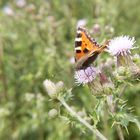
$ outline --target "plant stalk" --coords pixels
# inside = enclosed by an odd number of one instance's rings
[[[116,128],[117,130],[118,135],[120,140],[124,140],[124,138],[122,130],[119,124]]]
[[[102,140],[109,140],[102,134],[101,133],[101,132],[95,128],[92,127],[94,126],[92,126],[82,118],[75,112],[71,109],[69,105],[67,104],[63,98],[58,98],[58,99],[67,110],[70,114],[72,116],[76,118],[79,122],[85,126],[91,131],[92,131],[92,133],[96,135],[96,136]]]
[[[107,96],[107,103],[111,112],[114,113],[116,113],[116,110],[118,102],[115,102],[115,104],[113,103],[113,99],[112,95],[108,95],[110,96]],[[124,140],[124,138],[122,130],[119,124],[118,126],[116,126],[117,133],[120,140]],[[123,90],[125,90],[126,86],[124,86]],[[121,94],[122,96],[122,93]]]

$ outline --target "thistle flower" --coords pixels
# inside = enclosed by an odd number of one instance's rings
[[[81,84],[85,84],[91,82],[95,79],[97,72],[95,68],[90,66],[90,67],[85,68],[87,69],[82,69],[75,72],[75,77],[74,75],[76,82],[76,83],[80,85]]]
[[[4,14],[8,15],[9,16],[13,16],[14,14],[14,13],[13,9],[9,6],[5,6],[3,9]]]
[[[101,33],[101,29],[100,25],[96,23],[97,24],[94,24],[92,31],[94,34],[100,34]]]
[[[113,55],[116,56],[117,55],[121,55],[119,54],[123,55],[126,55],[130,53],[130,49],[132,49],[134,45],[135,41],[134,37],[132,38],[131,38],[128,36],[119,36],[121,37],[117,37],[111,40],[108,47],[109,48],[109,52]]]
[[[111,89],[112,88],[112,84],[109,84],[112,82],[108,81],[108,79],[104,76],[106,75],[101,74],[100,70],[97,70],[96,68],[89,66],[91,67],[87,67],[86,69],[79,70],[75,72],[75,77],[74,75],[77,84],[87,84],[89,87],[93,95],[100,96],[102,96],[103,93],[104,95],[103,90],[107,89]],[[96,80],[93,79],[97,78],[96,79]]]
[[[129,67],[132,63],[133,64],[131,57],[131,55],[129,54],[131,54],[130,50],[133,49],[134,49],[134,45],[135,41],[134,37],[132,38],[128,36],[119,36],[121,37],[117,37],[111,40],[110,41],[108,48],[109,49],[108,52],[112,55],[117,57],[117,65],[120,66],[124,66],[128,65]]]
[[[26,0],[17,0],[16,3],[17,6],[21,8],[25,6],[26,4]]]
[[[77,28],[81,26],[83,27],[86,26],[87,22],[87,20],[85,19],[82,19],[78,20],[77,24]]]

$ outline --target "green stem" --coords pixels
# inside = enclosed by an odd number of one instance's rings
[[[96,135],[96,136],[102,140],[107,140],[107,138],[102,134],[100,134],[102,133],[98,131],[100,130],[98,130],[95,128],[94,128],[87,122],[82,118],[75,112],[71,109],[69,105],[67,104],[63,98],[58,98],[58,99],[67,110],[70,114],[72,116],[76,118],[79,122],[85,126],[91,131],[92,131],[92,133]]]
[[[113,99],[112,95],[108,95],[110,96],[107,96],[107,103],[111,112],[114,114],[116,113],[116,109],[118,104],[118,102],[114,102],[116,103],[114,105],[113,101],[112,97]],[[116,126],[117,133],[120,140],[124,140],[124,138],[122,130],[119,124],[118,126]],[[125,90],[126,86],[127,85],[125,85],[120,95],[121,96],[122,96],[122,92]]]
[[[120,125],[118,125],[116,129],[117,129],[117,132],[120,140],[124,140],[124,138],[122,130]]]
[[[1,68],[0,73],[0,81],[2,82],[3,88],[3,95],[6,100],[8,98],[7,89],[7,83],[5,74],[4,70],[3,57],[3,50],[2,41],[0,37],[0,70]]]

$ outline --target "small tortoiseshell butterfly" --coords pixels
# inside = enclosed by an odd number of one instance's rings
[[[88,67],[92,62],[94,62],[97,57],[107,46],[108,45],[105,45],[99,46],[95,40],[89,36],[86,30],[82,27],[78,27],[77,31],[77,35],[75,39],[75,55],[76,67],[77,71],[79,69],[84,69]]]

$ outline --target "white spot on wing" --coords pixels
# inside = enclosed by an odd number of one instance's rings
[[[81,50],[81,47],[76,47],[75,50]]]
[[[77,34],[80,34],[82,32],[79,30],[77,30]]]
[[[82,38],[81,37],[79,38],[75,38],[75,41],[79,41],[77,42],[82,41]]]

